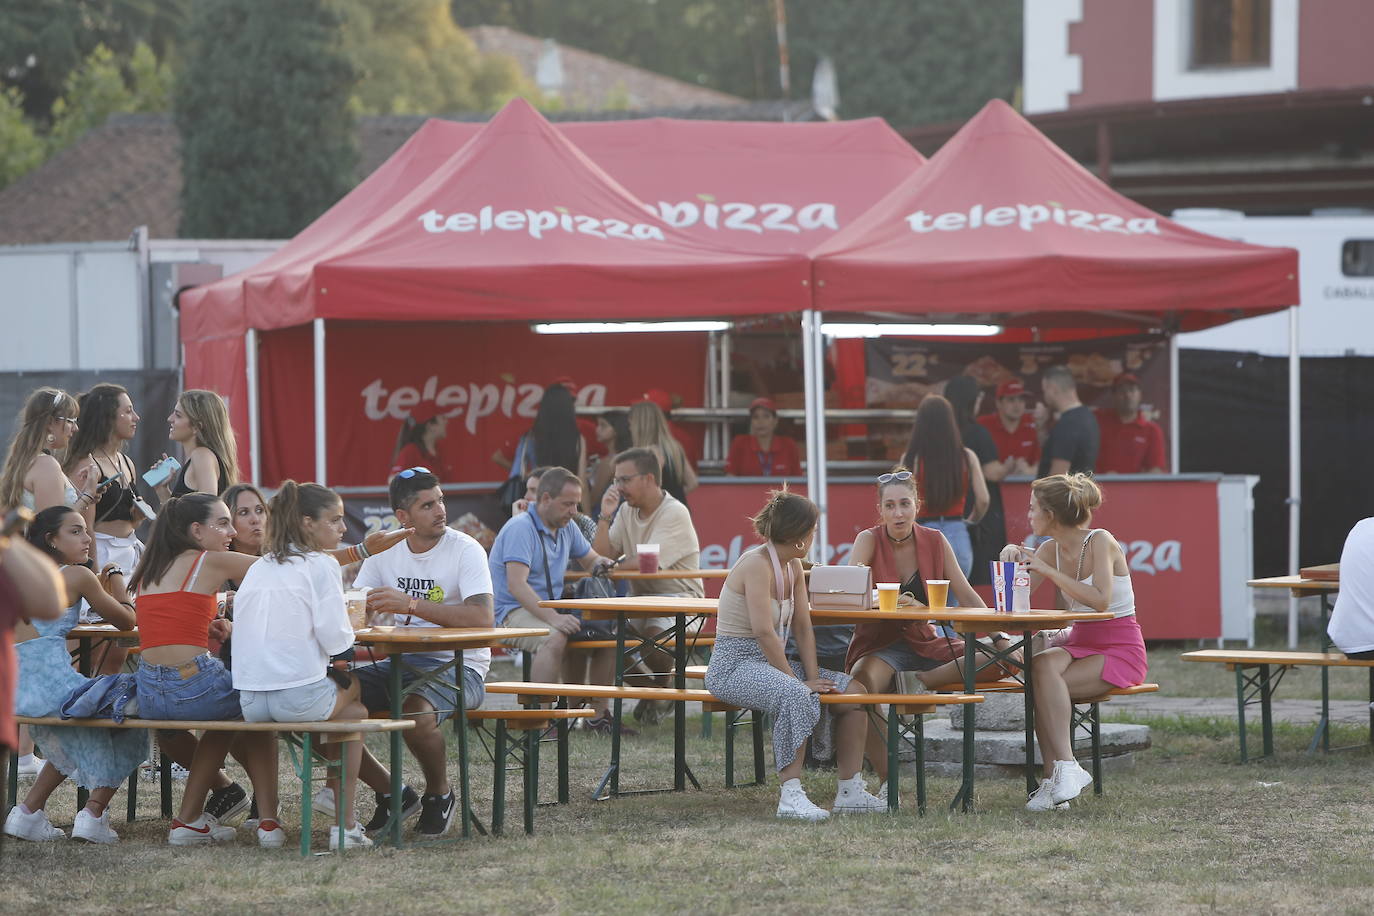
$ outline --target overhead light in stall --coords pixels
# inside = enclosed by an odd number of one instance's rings
[[[870,323],[823,323],[821,327],[822,335],[839,338],[868,338],[888,336],[917,336],[985,337],[999,335],[1003,330],[1002,326],[981,324],[926,324]]]
[[[533,331],[542,334],[622,333],[695,332],[721,331],[730,329],[731,323],[727,321],[710,320],[690,321],[638,322],[566,322],[533,324]]]

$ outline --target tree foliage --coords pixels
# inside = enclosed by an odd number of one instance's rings
[[[339,0],[337,5],[344,18],[344,48],[360,74],[354,97],[356,111],[368,114],[432,114],[495,109],[515,95],[530,92],[513,60],[482,55],[453,21],[447,0]]]
[[[45,151],[43,141],[36,133],[31,123],[24,114],[22,94],[15,88],[0,89],[0,189],[42,163]]]
[[[966,117],[992,97],[1012,98],[1020,81],[1021,0],[786,0],[792,97],[806,97],[817,60],[828,55],[836,65],[843,118],[882,115],[899,126]],[[651,70],[748,98],[780,98],[773,0],[450,0],[461,26],[501,25],[599,53]]]
[[[292,236],[351,188],[356,157],[354,121],[349,107],[357,76],[341,42],[341,19],[330,0],[220,0],[196,5],[188,32],[185,61],[176,81],[174,108],[183,143],[183,237],[282,238]]]
[[[68,78],[101,44],[121,60],[130,57],[140,42],[147,44],[159,61],[168,59],[194,0],[0,0],[0,85],[15,87],[23,93],[26,114],[36,122],[45,124],[55,102],[61,96]]]
[[[99,44],[82,65],[68,75],[61,97],[53,105],[48,143],[50,152],[56,152],[73,142],[89,129],[99,126],[112,114],[118,112],[159,112],[168,110],[172,78],[169,67],[159,63],[148,46],[140,41],[136,46],[126,67],[122,67],[111,50]]]

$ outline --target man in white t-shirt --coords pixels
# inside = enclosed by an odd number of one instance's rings
[[[368,588],[367,609],[370,614],[393,614],[397,627],[494,627],[493,590],[485,551],[472,537],[447,527],[446,510],[438,479],[423,468],[403,469],[390,483],[390,503],[401,525],[415,529],[405,542],[365,560],[354,582],[356,588]],[[457,805],[447,778],[446,740],[439,725],[455,711],[457,689],[431,681],[406,697],[402,709],[416,720],[415,728],[404,733],[406,744],[419,763],[426,779],[425,793],[421,798],[407,785],[403,795],[403,819],[421,813],[416,832],[425,837],[441,836],[450,828]],[[390,808],[390,772],[365,750],[359,777],[377,793],[377,811],[366,827],[368,834],[386,831]],[[354,669],[361,683],[361,699],[370,712],[390,713],[390,659]],[[464,650],[462,671],[465,708],[476,709],[484,698],[483,682],[490,666],[490,649]],[[403,657],[408,668],[433,669],[453,661],[453,650],[426,654],[408,653]],[[406,670],[403,681],[408,684],[416,677]]]
[[[661,463],[653,451],[643,448],[631,448],[615,456],[613,483],[603,496],[594,544],[596,551],[607,556],[623,557],[619,569],[638,569],[638,545],[659,544],[659,569],[698,569],[700,565],[699,541],[688,508],[661,487]],[[704,597],[703,580],[688,576],[681,579],[630,580],[631,595]],[[632,622],[633,628],[646,637],[656,636],[674,626],[674,617],[640,618]],[[664,651],[645,652],[643,660],[651,671],[668,671],[673,659]],[[653,707],[643,706],[646,713]]]
[[[1328,634],[1334,644],[1349,657],[1364,660],[1374,658],[1374,516],[1357,522],[1348,535],[1340,559],[1340,589],[1328,628]]]

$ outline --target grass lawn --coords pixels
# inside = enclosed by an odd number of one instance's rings
[[[1086,796],[1067,812],[1026,813],[1020,780],[981,780],[974,814],[948,813],[954,780],[931,778],[931,811],[918,819],[908,793],[901,815],[852,817],[812,826],[775,820],[776,786],[728,791],[722,787],[722,738],[700,739],[697,721],[689,721],[689,758],[704,790],[593,803],[586,798],[605,764],[608,740],[575,733],[572,804],[540,809],[533,839],[520,832],[517,788],[512,786],[506,836],[397,851],[386,848],[301,861],[293,849],[258,850],[246,830],[234,846],[170,849],[151,783],[140,796],[140,821],[123,824],[124,794],[115,797],[115,824],[124,841],[115,847],[5,843],[3,865],[4,913],[166,912],[174,907],[198,912],[447,913],[891,912],[1010,913],[1038,907],[1057,912],[1291,911],[1368,912],[1374,802],[1368,790],[1371,756],[1365,749],[1310,759],[1302,753],[1310,728],[1277,726],[1278,760],[1239,766],[1233,720],[1152,720],[1154,748],[1139,755],[1134,770],[1108,775],[1106,797]],[[626,741],[624,788],[671,782],[671,725],[663,724]],[[288,845],[297,841],[298,799],[293,780],[282,775]],[[804,778],[814,800],[828,807],[836,783],[833,771]],[[64,786],[49,805],[54,822],[70,827],[75,794]],[[490,809],[490,764],[483,759],[476,782],[477,810],[484,820]],[[1335,744],[1366,741],[1362,730],[1337,728]],[[543,790],[551,798],[553,753],[546,753]]]

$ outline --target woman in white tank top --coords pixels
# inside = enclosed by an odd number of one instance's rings
[[[1028,519],[1034,534],[1049,538],[1035,551],[1013,544],[1002,551],[1002,559],[1028,561],[1032,593],[1046,579],[1053,583],[1063,598],[1062,606],[1073,611],[1112,612],[1113,619],[1076,623],[1066,636],[1032,658],[1036,730],[1046,777],[1026,804],[1029,810],[1049,810],[1078,796],[1093,780],[1074,758],[1069,729],[1074,699],[1101,695],[1111,689],[1143,683],[1147,668],[1145,647],[1136,615],[1133,590],[1125,554],[1109,531],[1091,528],[1091,514],[1102,502],[1101,490],[1090,477],[1080,474],[1045,477],[1033,482]]]
[[[807,593],[800,560],[810,552],[819,511],[808,498],[782,491],[775,493],[753,521],[765,544],[742,555],[723,585],[718,607],[717,636],[705,680],[705,687],[721,701],[771,715],[774,756],[782,785],[777,817],[817,821],[829,818],[830,812],[811,803],[801,785],[802,749],[820,717],[820,693],[864,693],[863,684],[842,673],[818,667]],[[886,803],[867,791],[861,770],[867,722],[863,706],[832,706],[836,716],[835,737],[839,784],[833,810],[852,813],[885,811]],[[788,629],[794,633],[799,659],[788,659],[785,650]]]

